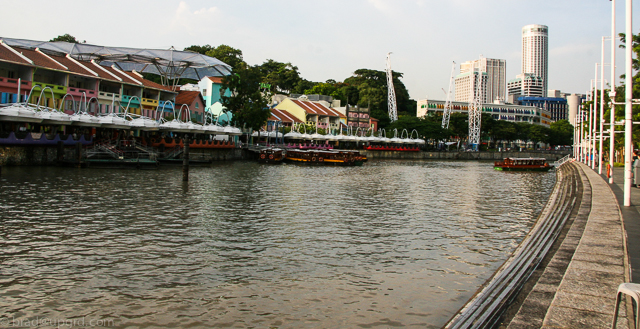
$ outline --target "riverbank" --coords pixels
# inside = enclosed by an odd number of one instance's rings
[[[36,146],[0,146],[0,166],[48,166],[66,163],[77,162],[79,158],[83,158],[87,151],[86,147]],[[508,152],[435,152],[423,151],[413,152],[360,150],[361,153],[371,159],[398,159],[421,160],[501,160],[507,157],[516,157],[520,158],[537,157],[545,158],[549,161],[555,161],[565,156],[570,151],[538,151]],[[202,161],[227,161],[256,159],[254,153],[245,148],[217,149],[199,149],[191,148],[190,153],[190,159]]]
[[[639,218],[636,208],[627,209],[635,212],[635,216],[625,216],[613,191],[617,186],[610,187],[604,179],[584,164],[575,162],[566,164],[561,171],[553,195],[528,237],[535,233],[537,227],[558,219],[551,209],[558,206],[566,208],[569,214],[565,224],[555,233],[549,233],[558,237],[545,255],[536,270],[532,272],[525,283],[517,282],[515,272],[509,272],[510,265],[519,261],[518,253],[526,242],[518,248],[512,257],[459,313],[448,323],[449,328],[459,327],[457,318],[465,318],[479,327],[517,328],[604,328],[610,326],[613,318],[616,291],[619,283],[632,282],[633,264],[629,263],[628,239],[633,246],[640,237],[637,231],[628,229],[636,226]],[[575,181],[575,196],[571,197],[572,203],[566,203],[566,199],[554,197],[560,185],[566,185],[568,180]],[[510,283],[518,293],[514,296],[509,291],[498,294],[488,288],[496,282]],[[630,328],[629,323],[623,318],[634,313],[628,309],[623,301],[617,328]],[[486,312],[476,312],[479,307],[484,307],[496,314],[502,314],[499,319],[488,317]],[[474,301],[488,299],[487,306]],[[636,200],[640,200],[640,191],[635,190]]]

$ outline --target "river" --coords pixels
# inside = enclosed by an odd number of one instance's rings
[[[216,163],[210,167],[191,167],[189,183],[183,183],[180,166],[147,171],[34,167],[2,167],[0,185],[0,327],[23,325],[29,321],[80,321],[114,328],[135,327],[377,328],[398,327],[439,328],[458,310],[506,259],[529,230],[549,196],[555,182],[555,173],[519,173],[494,171],[490,161],[371,161],[360,167],[309,167],[294,165],[263,165],[245,161]]]

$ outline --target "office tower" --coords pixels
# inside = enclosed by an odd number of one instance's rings
[[[489,103],[499,99],[503,101],[507,98],[505,97],[506,87],[506,60],[500,59],[482,58],[477,60],[469,61],[462,63],[460,67],[461,75],[471,71],[478,70],[481,72],[486,73],[487,77],[485,96],[486,103]]]
[[[531,24],[523,27],[522,30],[522,74],[530,74],[542,78],[543,88],[543,94],[545,97],[548,89],[548,27],[544,25]]]

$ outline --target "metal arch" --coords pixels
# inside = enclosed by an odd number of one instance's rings
[[[397,105],[395,92],[393,83],[393,79],[390,61],[391,52],[387,53],[386,70],[388,90],[388,110],[390,121],[393,122],[398,120],[397,113]]]
[[[454,80],[454,76],[455,66],[456,64],[454,60],[453,62],[451,72],[449,85],[444,108],[442,123],[442,128],[447,129],[449,128],[450,116],[452,108],[451,99],[452,89]]]

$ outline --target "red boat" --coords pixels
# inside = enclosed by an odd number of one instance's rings
[[[546,158],[506,158],[502,161],[496,161],[494,164],[494,169],[502,171],[547,171],[554,167],[548,164]]]

